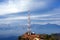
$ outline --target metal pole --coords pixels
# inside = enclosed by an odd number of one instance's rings
[[[31,34],[31,26],[30,21],[31,23],[30,16],[30,11],[28,11],[28,29],[27,27],[28,31],[28,34]]]

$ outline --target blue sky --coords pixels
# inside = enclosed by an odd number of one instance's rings
[[[31,16],[31,24],[37,24],[44,25],[49,23],[50,24],[55,24],[60,25],[60,0],[0,0],[0,25],[4,24],[8,24],[6,25],[11,24],[12,26],[13,22],[16,26],[15,22],[16,23],[25,25],[26,23],[27,25],[27,20],[28,12],[28,10],[31,15],[30,18]],[[23,24],[23,22],[24,22],[24,23]],[[10,30],[9,29],[9,31],[10,31]]]
[[[39,23],[40,25],[41,23],[40,24],[41,20],[44,21],[42,22],[43,24],[46,23],[56,24],[60,25],[60,20],[59,22],[60,18],[60,15],[59,17],[60,13],[60,1],[58,0],[0,0],[0,19],[1,23],[0,24],[3,23],[3,24],[8,23],[6,24],[11,23],[13,22],[10,22],[16,20],[14,21],[18,20],[22,20],[20,19],[26,20],[27,18],[28,10],[30,10],[31,18],[31,20],[36,20],[35,22]],[[32,22],[33,25],[35,23],[33,22]],[[46,21],[47,20],[48,22],[43,22]],[[36,21],[40,20],[39,22]],[[32,17],[33,17],[33,18],[32,19]],[[6,23],[6,21],[7,21],[7,22]],[[56,23],[56,22],[57,22],[58,23]]]

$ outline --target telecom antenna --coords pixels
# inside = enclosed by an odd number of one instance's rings
[[[28,28],[27,26],[28,35],[32,34],[31,33],[31,24],[30,15],[30,11],[28,11]]]

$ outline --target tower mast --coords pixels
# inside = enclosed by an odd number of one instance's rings
[[[30,11],[28,11],[28,26],[27,30],[29,35],[31,34],[31,24],[30,15]]]

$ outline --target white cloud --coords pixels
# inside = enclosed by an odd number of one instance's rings
[[[15,16],[17,17],[9,17],[2,19],[0,19],[0,24],[10,24],[18,20],[21,20],[19,21],[23,20],[27,20],[28,18],[28,16],[17,16],[19,17]],[[39,17],[43,17],[52,16],[48,14],[49,15],[36,15],[32,16],[34,15],[30,16],[31,20],[35,20]]]
[[[41,1],[37,2],[30,0],[9,0],[8,2],[3,4],[4,5],[0,5],[0,15],[8,14],[13,13],[21,12],[30,10],[39,9],[39,8],[42,9],[47,8],[47,6],[49,3],[50,2],[51,3],[53,1],[47,1],[49,2],[45,1]],[[34,5],[34,6],[33,7],[33,5]]]
[[[55,20],[59,21],[60,19],[60,18],[54,18],[50,17],[52,18],[47,17],[49,18],[45,18],[41,17],[43,18],[33,18],[33,20],[43,20],[47,21],[45,20],[50,21],[57,21]]]
[[[57,17],[58,15],[57,14],[41,14],[41,15],[33,15],[29,17],[31,18],[31,20],[37,20],[37,21],[35,21],[36,22],[36,24],[46,24],[46,23],[49,23],[54,21],[59,21],[60,20],[60,18],[54,18],[55,15]],[[15,21],[20,20],[21,21],[21,20],[27,20],[28,19],[28,16],[18,16],[18,17],[16,16],[16,17],[8,17],[8,18],[0,19],[0,24],[11,24],[11,23],[14,23]],[[42,20],[43,22],[40,22],[39,23],[37,22],[38,20]],[[57,16],[56,15],[57,15]],[[46,21],[47,20],[47,21]]]
[[[38,17],[35,18],[33,18],[33,20],[37,20],[37,21],[40,20],[39,22],[32,22],[37,24],[42,24],[43,25],[43,24],[47,24],[50,23],[50,24],[57,24],[57,25],[60,25],[60,7],[53,9],[52,11],[46,12],[45,14],[42,14],[46,16],[42,16],[40,17],[39,15]],[[42,20],[42,21],[41,21]]]
[[[47,6],[47,3],[45,1],[34,2],[30,3],[30,0],[11,0],[8,2],[8,4],[3,4],[3,5],[0,5],[0,15],[4,15],[5,14],[15,13],[15,12],[22,12],[22,11],[27,11],[29,6],[28,4],[32,4],[32,5],[30,5],[30,6],[32,6],[32,9],[35,9],[35,8],[40,8],[40,7],[43,8]],[[50,23],[50,20],[53,20],[53,21],[59,21],[60,20],[60,18],[58,18],[58,15],[60,15],[60,8],[53,9],[52,11],[49,11],[41,15],[39,14],[39,15],[33,15],[31,17],[32,20],[44,20],[45,21],[45,20],[48,20],[49,22],[46,22],[46,23]],[[13,20],[21,20],[21,19],[26,20],[27,19],[27,16],[21,16],[21,17],[9,17],[4,19],[0,19],[0,23],[10,23],[13,22]],[[40,23],[40,24],[45,24],[45,22],[44,23]],[[55,17],[54,19],[53,17]],[[58,24],[58,22],[56,24]],[[36,5],[35,4],[36,4]],[[33,5],[34,5],[34,6]],[[35,6],[35,7],[34,7]],[[38,24],[38,23],[37,23]]]
[[[16,22],[18,20],[22,21],[20,20],[26,20],[28,18],[25,16],[20,16],[18,17],[12,17],[8,18],[10,17],[4,19],[0,19],[0,24],[10,24]]]
[[[52,1],[47,1],[49,2],[45,1],[41,1],[37,2],[30,0],[9,0],[8,2],[1,5],[0,6],[0,15],[8,14],[13,13],[21,12],[30,10],[39,9],[39,8],[42,9],[46,8],[49,3],[50,2],[51,4]],[[34,5],[34,6],[33,7],[33,5]]]
[[[40,17],[47,17],[52,15],[54,14],[41,14],[39,15],[30,16],[34,18],[37,17],[37,18]]]
[[[45,22],[33,22],[30,24],[34,24],[45,25],[49,23]]]
[[[39,24],[44,25],[48,23],[53,24],[60,24],[58,21],[60,21],[60,18],[56,18],[52,17],[52,16],[58,16],[58,15],[54,14],[44,14],[40,15],[36,15],[32,16],[34,15],[30,16],[31,20],[37,20],[33,22],[33,21],[30,23],[35,24]],[[9,17],[4,19],[0,19],[0,24],[10,24],[15,22],[19,20],[21,21],[22,20],[26,20],[27,22],[28,17],[26,16],[21,16],[17,17]],[[38,20],[43,20],[38,22],[37,23]]]
[[[0,4],[0,15],[8,14],[13,13],[26,11],[28,10],[28,5],[30,1],[28,0],[10,0],[6,3],[2,4]]]

